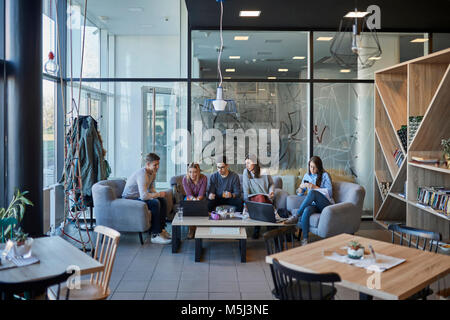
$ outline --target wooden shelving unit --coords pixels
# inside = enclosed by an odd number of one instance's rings
[[[450,239],[450,217],[430,207],[424,207],[417,202],[417,189],[422,186],[441,186],[450,188],[450,170],[442,164],[435,166],[414,162],[411,157],[436,158],[442,159],[441,140],[450,136],[450,48],[436,53],[409,61],[375,72],[375,170],[374,221],[385,227],[394,222],[402,222],[410,226],[440,232],[444,240]],[[408,142],[408,150],[404,150],[397,132],[403,125],[408,125],[408,138],[410,129],[408,121],[411,116],[424,116],[414,136]],[[397,148],[404,153],[405,158],[399,167],[396,163],[393,154]],[[391,186],[386,196],[381,195],[380,182],[390,182]],[[406,198],[399,195],[405,194]]]

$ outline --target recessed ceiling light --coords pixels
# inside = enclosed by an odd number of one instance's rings
[[[320,41],[329,41],[333,39],[333,37],[319,37],[315,40]]]
[[[267,89],[261,88],[257,89],[260,91],[265,91]]]
[[[129,6],[128,11],[133,12],[142,12],[145,10],[141,7],[130,7]]]
[[[235,35],[234,40],[238,40],[243,41],[248,40],[249,36],[236,36]]]
[[[349,69],[341,69],[340,72],[343,73],[348,73],[352,71]]]
[[[422,38],[417,38],[415,39],[410,41],[410,42],[415,43],[422,43],[427,41],[430,39]]]
[[[224,77],[224,79],[228,80],[232,78],[230,77]]]
[[[369,60],[380,60],[381,58],[381,56],[377,57],[370,57]]]
[[[289,70],[284,68],[279,68],[278,71],[281,72],[286,72]]]
[[[228,68],[230,69],[225,69],[226,72],[235,72],[235,69],[233,68]]]
[[[364,12],[353,11],[349,12],[343,17],[348,18],[362,18],[369,14],[369,12]]]
[[[272,80],[274,80],[278,78],[273,76],[272,76],[268,76],[267,79]]]
[[[240,56],[229,56],[229,59],[240,59]]]
[[[261,12],[262,11],[240,11],[240,12],[239,16],[242,17],[259,17]]]
[[[303,56],[295,56],[291,59],[300,60],[305,59],[305,57]]]
[[[273,93],[269,94],[273,97],[276,95]]]

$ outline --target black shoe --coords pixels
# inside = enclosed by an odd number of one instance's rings
[[[252,237],[252,239],[258,239],[259,237],[259,231],[254,231]]]

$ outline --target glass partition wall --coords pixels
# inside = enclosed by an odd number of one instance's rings
[[[232,170],[241,173],[244,167],[243,157],[248,153],[257,153],[266,172],[283,176],[283,185],[291,194],[295,193],[296,177],[304,174],[310,155],[319,155],[324,161],[325,168],[336,178],[360,183],[366,190],[364,209],[370,215],[372,210],[373,168],[373,71],[425,54],[430,50],[427,34],[379,33],[382,56],[371,68],[358,67],[349,71],[335,61],[330,54],[330,40],[337,32],[272,31],[224,30],[224,45],[221,62],[223,81],[224,99],[234,100],[236,108],[228,113],[216,113],[206,109],[206,99],[214,99],[219,81],[217,65],[220,43],[219,30],[189,30],[185,0],[151,1],[137,4],[121,2],[112,8],[107,0],[90,0],[87,8],[86,31],[84,32],[84,1],[67,0],[64,49],[66,62],[64,73],[66,110],[60,107],[61,101],[58,97],[57,113],[69,114],[74,96],[80,114],[93,116],[97,121],[112,171],[111,177],[127,177],[143,164],[143,158],[147,152],[157,152],[162,159],[157,181],[157,189],[163,189],[169,186],[170,177],[186,173],[186,162],[199,161],[204,172],[214,172],[214,156],[220,147],[231,162]],[[81,94],[79,81],[83,35],[85,40]],[[63,153],[60,135],[56,135],[56,153]],[[49,140],[47,165],[51,167],[51,141]],[[52,132],[49,124],[44,139],[50,139]],[[436,48],[446,42],[436,39]],[[413,42],[417,37],[425,40]],[[154,14],[163,11],[165,16]]]

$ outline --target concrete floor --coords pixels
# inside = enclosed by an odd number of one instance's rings
[[[238,245],[238,241],[214,241],[210,240],[202,242],[204,248],[201,262],[194,262],[194,240],[187,240],[183,241],[179,252],[173,255],[171,251],[171,245],[164,245],[152,244],[146,234],[145,243],[141,246],[137,234],[122,234],[119,245],[110,282],[111,294],[108,299],[117,300],[154,300],[176,299],[189,300],[272,300],[273,283],[269,267],[265,262],[266,252],[263,239],[254,240],[249,237],[247,241],[247,263],[241,263]],[[371,221],[363,221],[357,235],[382,241],[391,242],[391,233]],[[337,286],[338,290],[336,300],[350,300],[359,299],[358,292]],[[450,283],[450,277],[431,286],[436,289]],[[311,241],[316,241],[320,239],[311,234]],[[186,236],[187,228],[182,232],[182,240]],[[434,295],[428,299],[437,299]],[[252,234],[250,229],[247,234]],[[262,233],[266,231],[263,227]]]

